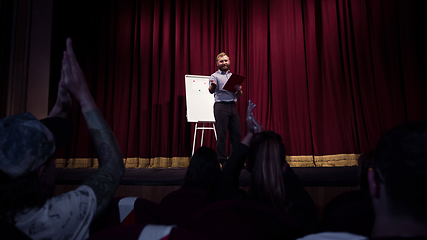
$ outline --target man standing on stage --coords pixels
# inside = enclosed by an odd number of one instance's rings
[[[209,92],[215,96],[214,112],[216,129],[218,136],[217,145],[217,149],[219,160],[222,166],[224,165],[227,159],[226,148],[227,130],[229,130],[232,146],[237,145],[241,140],[241,128],[239,116],[236,109],[235,104],[237,102],[237,98],[242,95],[242,87],[239,85],[234,86],[236,92],[232,92],[222,89],[232,74],[229,68],[230,64],[228,55],[222,51],[216,58],[219,70],[211,75],[210,80]]]

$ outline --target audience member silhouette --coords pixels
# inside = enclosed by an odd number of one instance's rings
[[[381,137],[374,151],[373,159],[373,163],[371,163],[367,173],[368,181],[368,188],[375,214],[375,218],[372,233],[370,239],[425,239],[427,236],[427,176],[427,121],[421,122],[407,122],[388,131]],[[352,234],[345,232],[325,232],[306,236],[301,239],[367,239],[367,237]]]
[[[200,189],[208,191],[213,191],[217,189],[217,187],[221,171],[218,161],[217,153],[212,149],[206,146],[202,146],[196,150],[192,157],[188,168],[182,184],[182,188],[187,189],[187,188],[194,189]]]
[[[405,237],[427,237],[427,129],[427,121],[422,122],[409,122],[395,128],[387,132],[380,140],[375,150],[373,167],[368,170],[368,180],[369,188],[376,217],[372,234],[372,238]]]
[[[220,182],[215,201],[230,199],[253,199],[268,204],[285,213],[290,214],[299,225],[305,234],[316,231],[318,221],[316,208],[312,199],[308,193],[302,186],[292,169],[287,163],[285,157],[285,148],[282,142],[281,136],[271,131],[263,131],[263,128],[255,118],[253,114],[254,104],[249,100],[246,116],[247,133],[240,145],[236,146],[226,165],[221,174]],[[249,194],[239,189],[238,182],[240,173],[245,161],[248,152],[248,159],[247,166],[252,175]]]
[[[167,195],[161,200],[160,205],[164,211],[163,219],[165,224],[175,224],[180,227],[188,228],[189,225],[192,218],[196,212],[204,207],[208,204],[208,199],[213,198],[208,196],[208,194],[214,195],[217,188],[221,170],[216,152],[212,149],[208,147],[202,146],[196,150],[191,159],[190,163],[183,181],[181,189],[172,192]]]
[[[322,219],[320,223],[320,231],[348,232],[369,237],[371,235],[374,222],[374,214],[368,188],[368,179],[367,175],[369,167],[373,164],[373,151],[367,151],[358,158],[358,163],[359,189],[342,193],[334,198],[325,206]]]
[[[0,179],[0,212],[1,218],[7,221],[32,239],[86,239],[89,235],[88,229],[91,222],[108,204],[120,182],[125,170],[121,153],[113,133],[100,113],[94,100],[90,93],[83,73],[78,63],[73,50],[71,39],[67,39],[62,62],[61,79],[59,85],[57,101],[48,118],[40,121],[28,112],[0,119]],[[79,103],[89,129],[91,139],[98,157],[99,167],[95,173],[84,181],[77,189],[52,198],[52,191],[55,175],[55,154],[67,141],[71,136],[70,124],[64,119],[68,112],[71,105],[71,96]]]

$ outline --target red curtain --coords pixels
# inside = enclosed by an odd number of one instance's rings
[[[244,118],[248,99],[257,104],[254,114],[266,129],[282,134],[289,156],[308,155],[314,156],[359,153],[373,148],[382,133],[404,121],[427,120],[427,46],[426,18],[422,8],[422,1],[394,0],[273,0],[264,1],[244,0],[216,0],[88,1],[74,0],[54,2],[54,16],[52,56],[52,84],[59,80],[61,51],[64,47],[65,37],[72,36],[77,55],[99,107],[113,130],[125,158],[186,157],[191,155],[193,125],[186,121],[184,76],[188,74],[209,75],[216,70],[215,57],[221,51],[228,53],[231,61],[231,70],[247,77],[243,85],[244,94],[238,101],[237,107],[241,118],[243,134],[245,130]],[[67,157],[92,157],[93,153],[83,117],[76,106],[71,114],[76,127],[75,137],[67,151]],[[205,132],[204,145],[216,148],[213,132]],[[50,92],[55,94],[55,83]]]

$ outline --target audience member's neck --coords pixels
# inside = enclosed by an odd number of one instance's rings
[[[427,224],[418,222],[408,217],[402,216],[391,216],[387,214],[379,214],[377,213],[371,238],[376,239],[374,238],[395,237],[402,237],[423,236],[427,236]]]

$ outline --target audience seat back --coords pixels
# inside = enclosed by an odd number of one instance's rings
[[[192,219],[190,225],[190,229],[194,231],[211,237],[215,239],[294,239],[302,235],[301,229],[297,227],[296,223],[289,215],[270,206],[260,202],[249,200],[242,200],[232,199],[213,203],[200,210]]]
[[[160,205],[163,211],[163,219],[165,224],[175,224],[180,227],[188,228],[190,221],[196,212],[201,209],[205,206],[205,202],[207,195],[207,191],[199,189],[179,189],[168,194],[161,200]]]
[[[110,202],[109,206],[92,222],[90,229],[90,233],[93,234],[101,230],[113,227],[122,225],[141,224],[161,224],[163,223],[162,219],[163,217],[161,209],[159,205],[149,200],[143,198],[133,197],[114,197]]]
[[[369,237],[371,234],[374,222],[374,211],[369,196],[358,189],[354,191],[346,192],[335,197],[327,204],[323,213],[323,217],[320,223],[320,231],[343,231],[366,236]]]

